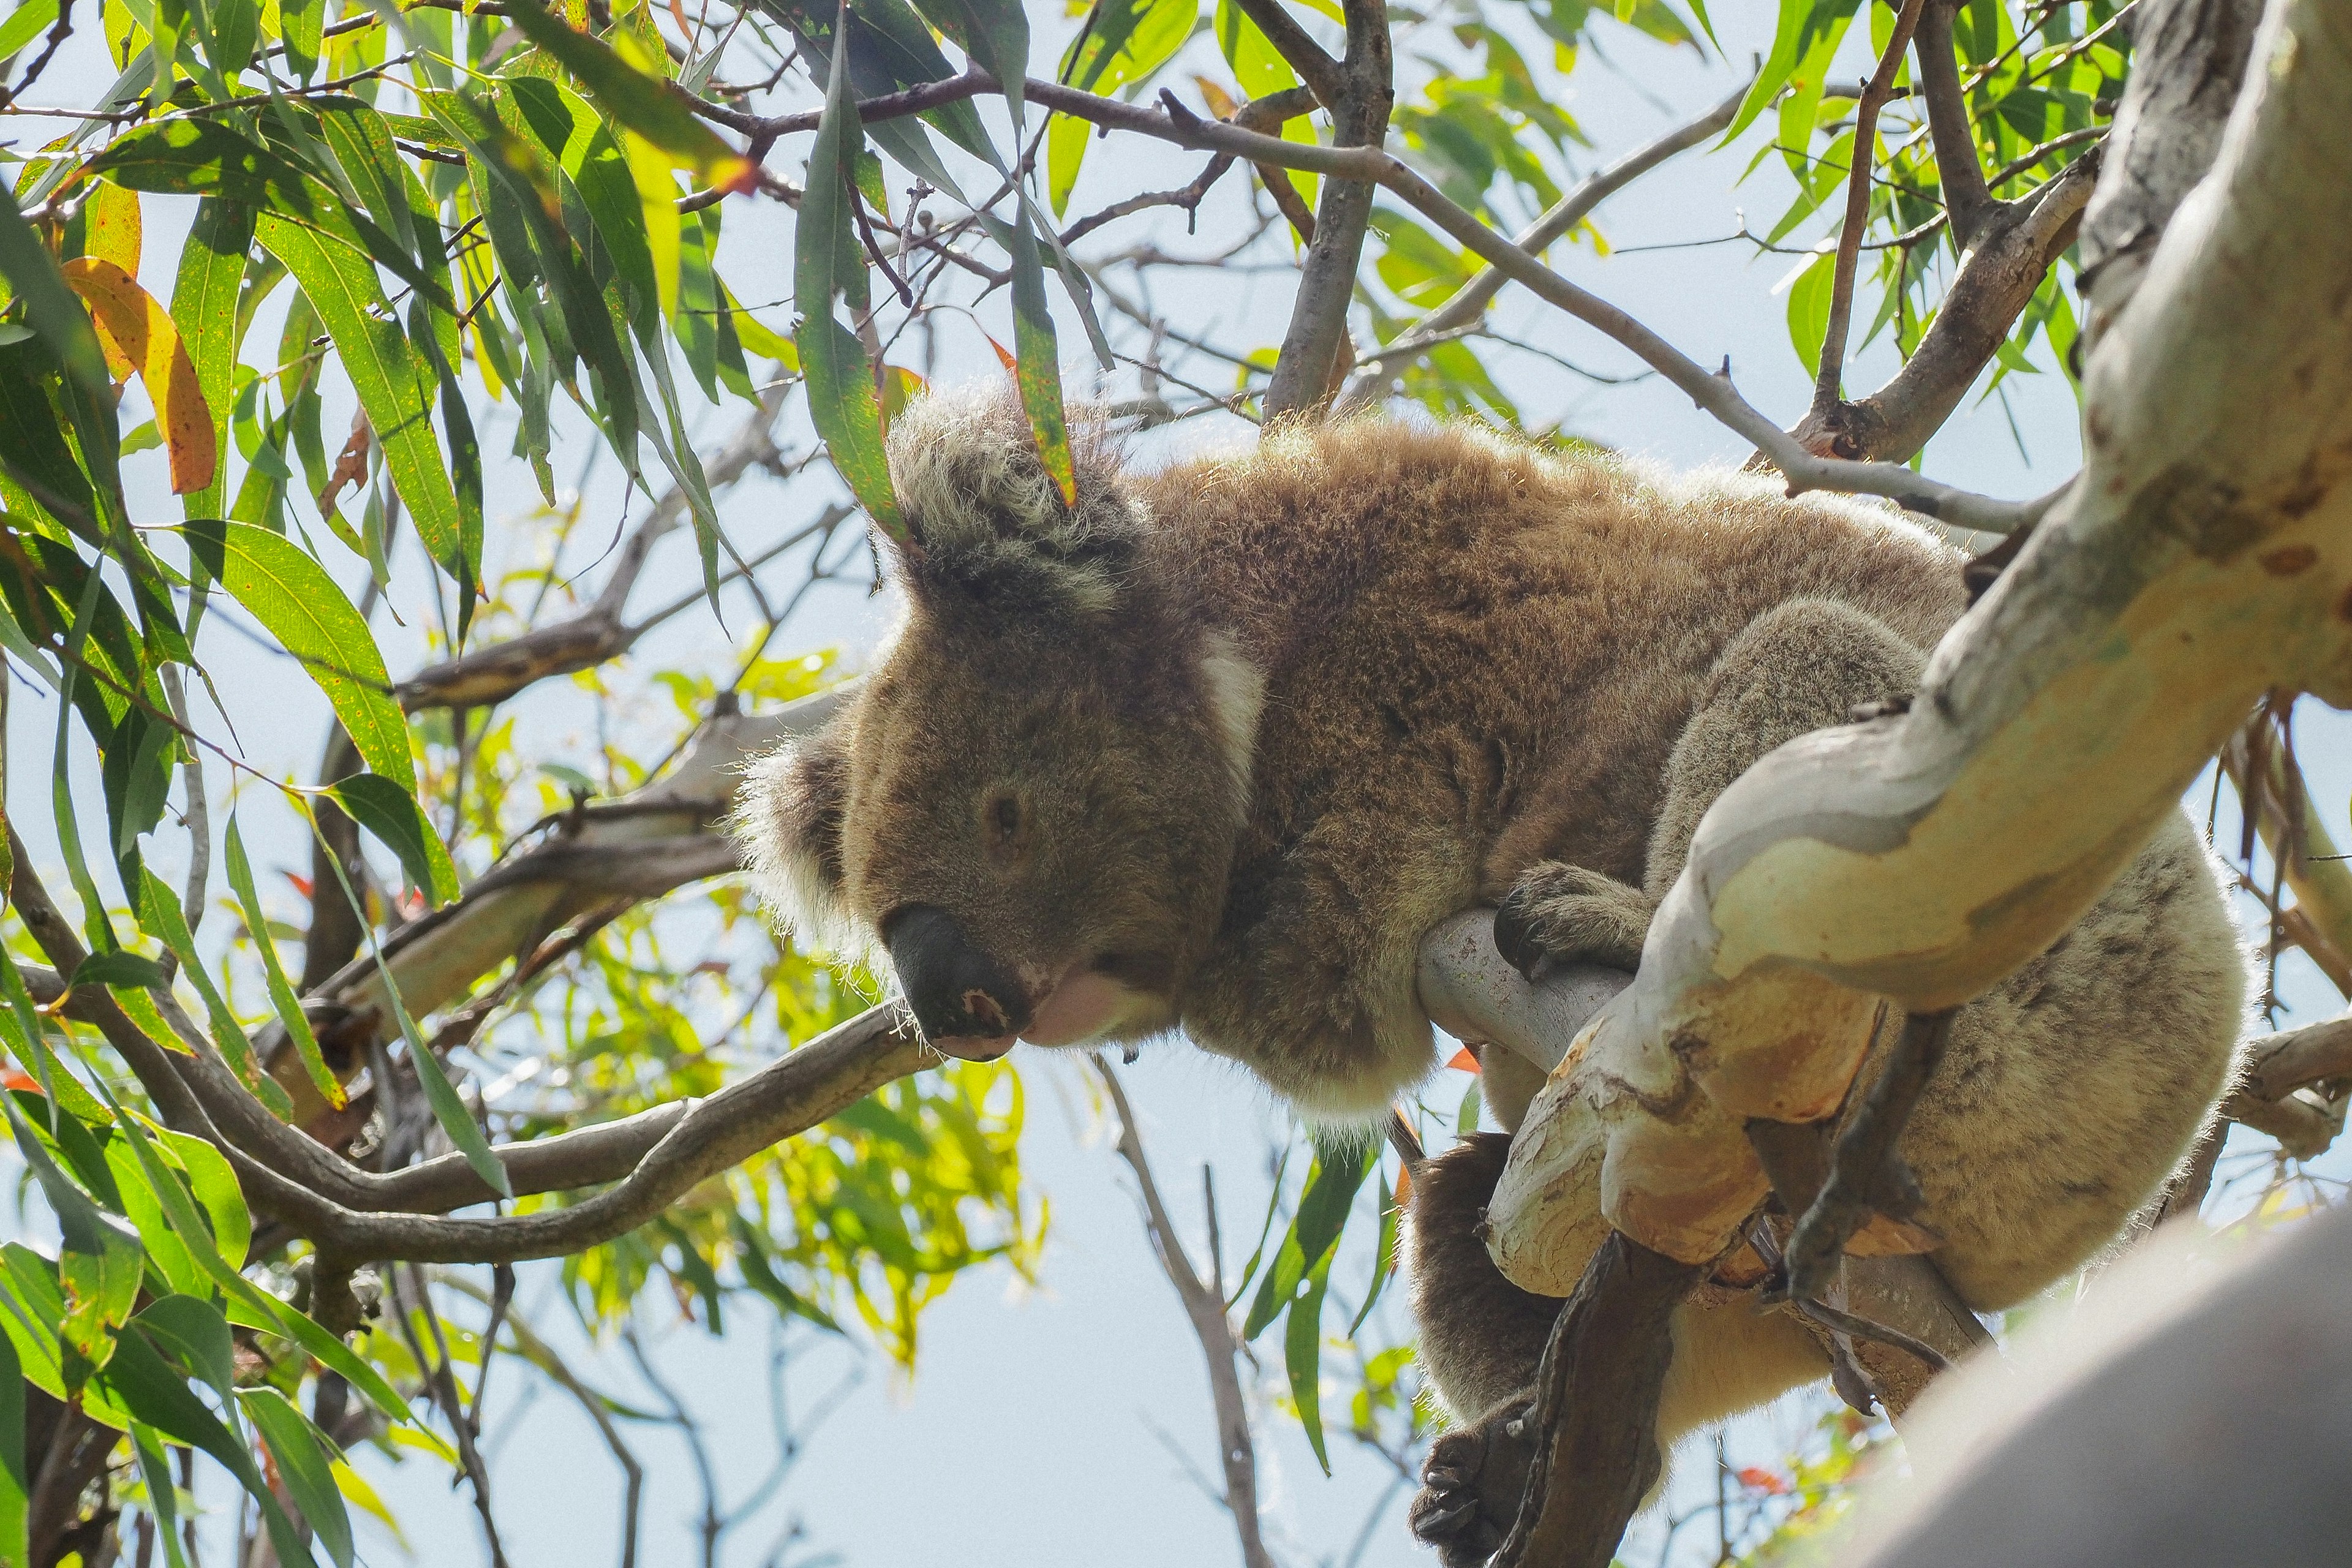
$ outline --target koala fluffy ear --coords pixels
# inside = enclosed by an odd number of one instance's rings
[[[888,466],[913,544],[897,551],[910,584],[919,591],[950,588],[1001,608],[1092,615],[1113,609],[1130,570],[1141,530],[1137,510],[1118,483],[1118,465],[1099,430],[1074,422],[1071,437],[1077,502],[1068,505],[1040,458],[1027,416],[1013,390],[979,385],[927,394],[912,402],[892,420],[887,441]]]
[[[843,835],[847,789],[846,727],[837,721],[809,736],[788,742],[748,768],[740,805],[730,826],[764,905],[802,948],[829,951],[846,958],[858,956],[873,939],[860,931],[844,900]]]

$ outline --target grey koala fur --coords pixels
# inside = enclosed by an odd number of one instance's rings
[[[895,421],[889,450],[908,536],[891,546],[908,603],[900,630],[832,726],[756,770],[740,830],[769,899],[797,929],[846,946],[885,947],[934,1042],[960,1055],[995,1056],[1021,1037],[1073,1045],[1182,1031],[1325,1121],[1368,1122],[1435,1066],[1412,975],[1423,933],[1464,909],[1500,905],[1497,939],[1517,963],[1585,957],[1628,966],[1708,804],[1765,751],[1916,686],[1926,651],[1962,613],[1961,557],[1891,509],[1834,496],[1788,497],[1756,475],[1674,476],[1616,458],[1550,456],[1475,429],[1360,420],[1271,430],[1254,448],[1133,473],[1098,439],[1080,441],[1075,506],[1045,479],[1018,405],[1002,396],[930,395]],[[2245,965],[2211,864],[2185,820],[2174,817],[2073,931],[1963,1013],[1903,1146],[1948,1242],[1937,1259],[1971,1306],[2008,1305],[2076,1268],[2122,1228],[2179,1161],[2221,1095],[2243,1012]],[[1525,1387],[1558,1304],[1507,1284],[1475,1235],[1501,1157],[1491,1136],[1435,1157],[1411,1208],[1412,1265],[1426,1370],[1471,1443]],[[1684,1311],[1661,1426],[1665,1439],[1823,1373],[1801,1330],[1739,1305]],[[1512,1128],[1537,1080],[1490,1055],[1490,1103]]]

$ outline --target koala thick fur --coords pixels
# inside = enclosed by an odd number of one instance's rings
[[[1065,506],[1009,396],[932,395],[894,421],[888,450],[909,542],[893,547],[906,608],[898,634],[831,725],[759,766],[741,826],[751,863],[793,928],[819,945],[886,950],[926,1036],[952,1055],[1182,1033],[1240,1064],[1316,1120],[1368,1122],[1431,1072],[1435,1054],[1413,978],[1423,934],[1465,908],[1498,906],[1498,942],[1517,963],[1581,957],[1629,968],[1708,804],[1763,752],[1916,686],[1926,653],[1964,610],[1960,556],[1891,509],[1725,472],[1678,478],[1612,458],[1552,456],[1473,428],[1360,420],[1276,429],[1250,450],[1128,473],[1099,437],[1078,441],[1076,505]],[[1901,1142],[1945,1243],[1934,1257],[1964,1300],[1981,1310],[2011,1305],[2082,1265],[2122,1229],[2180,1160],[2221,1093],[2244,1011],[2245,965],[2210,857],[2177,815],[2072,931],[1956,1018],[1946,1057]],[[1411,1261],[1424,1366],[1448,1407],[1469,1423],[1524,1391],[1559,1305],[1504,1280],[1475,1235],[1508,1140],[1488,1133],[1430,1160],[1411,1205]],[[1828,1371],[1816,1342],[1791,1320],[1736,1305],[1684,1308],[1661,1425],[1664,1440]],[[1489,1104],[1514,1128],[1538,1080],[1487,1054]]]

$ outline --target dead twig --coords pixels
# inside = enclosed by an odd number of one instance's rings
[[[1954,1014],[1948,1010],[1909,1016],[1879,1076],[1837,1141],[1827,1181],[1799,1220],[1788,1249],[1789,1292],[1798,1302],[1817,1301],[1826,1289],[1846,1243],[1874,1212],[1905,1220],[1916,1213],[1921,1202],[1916,1184],[1896,1151],[1896,1142],[1920,1095],[1945,1052]]]
[[[1183,1306],[1205,1356],[1216,1413],[1220,1454],[1226,1486],[1222,1500],[1234,1521],[1245,1568],[1273,1568],[1260,1529],[1254,1443],[1237,1368],[1242,1346],[1227,1318],[1216,1255],[1213,1194],[1210,1188],[1211,1279],[1203,1280],[1175,1235],[1142,1147],[1133,1111],[1116,1070],[1098,1057],[1090,1059],[1118,1119],[1117,1151],[1136,1176],[1147,1229],[1165,1273]]]

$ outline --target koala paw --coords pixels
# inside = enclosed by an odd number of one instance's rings
[[[1532,1434],[1526,1427],[1534,1409],[1531,1398],[1508,1400],[1474,1424],[1441,1436],[1433,1445],[1423,1467],[1423,1488],[1409,1506],[1408,1525],[1415,1538],[1437,1550],[1442,1568],[1478,1568],[1501,1546],[1517,1512],[1533,1454]]]
[[[1496,914],[1494,937],[1500,954],[1532,982],[1547,963],[1585,962],[1630,972],[1636,968],[1654,909],[1642,891],[1600,873],[1561,861],[1542,862],[1523,872]]]

